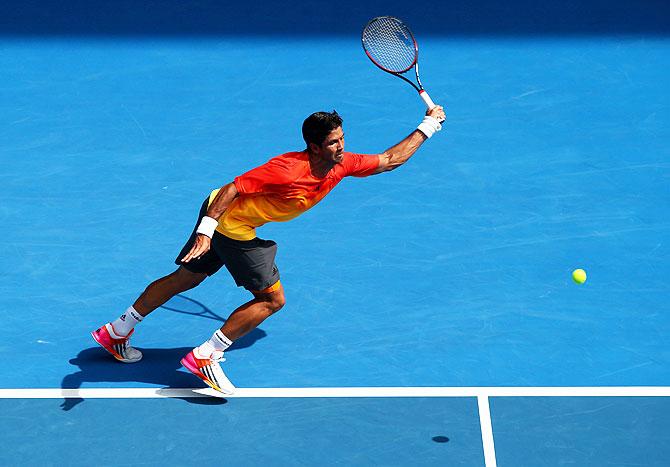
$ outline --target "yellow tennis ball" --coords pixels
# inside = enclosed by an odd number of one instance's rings
[[[587,277],[586,272],[582,269],[577,269],[573,271],[572,276],[574,282],[578,284],[582,284],[586,281]]]

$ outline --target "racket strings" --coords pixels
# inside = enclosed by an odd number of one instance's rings
[[[394,18],[382,17],[374,20],[368,24],[363,32],[362,38],[365,49],[373,60],[382,67],[390,71],[398,73],[406,71],[413,66],[416,61],[417,53],[414,40],[411,34],[404,24]]]

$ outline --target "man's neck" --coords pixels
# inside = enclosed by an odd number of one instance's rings
[[[325,177],[328,172],[335,166],[335,162],[323,159],[314,154],[309,150],[307,151],[310,165],[310,169],[313,175],[317,178],[321,178]]]

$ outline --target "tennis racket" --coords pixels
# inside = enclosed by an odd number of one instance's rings
[[[431,109],[436,106],[420,82],[418,62],[418,45],[409,27],[399,19],[391,16],[380,16],[369,21],[364,28],[362,34],[362,46],[369,59],[378,67],[384,71],[400,78],[412,85],[428,108]],[[409,71],[413,66],[416,78],[416,84],[402,74]]]

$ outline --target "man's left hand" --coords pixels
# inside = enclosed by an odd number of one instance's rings
[[[211,246],[211,239],[205,235],[198,234],[194,244],[190,251],[185,255],[181,262],[186,263],[194,259],[199,259],[203,255],[209,251]]]

